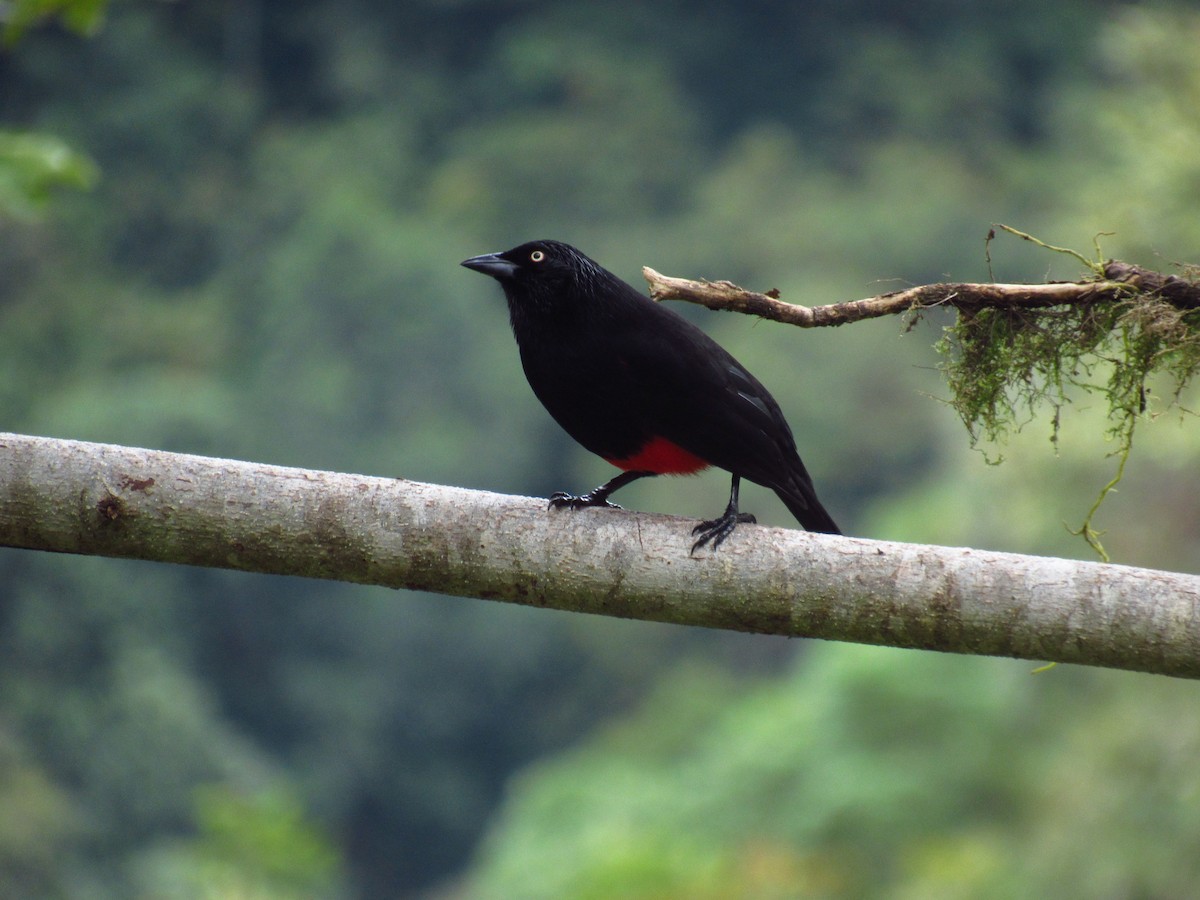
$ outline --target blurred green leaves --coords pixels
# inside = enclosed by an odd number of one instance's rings
[[[63,888],[63,880],[55,872],[55,861],[64,850],[79,839],[84,830],[84,821],[68,790],[55,783],[52,775],[7,728],[0,732],[0,894],[10,897],[54,896]]]
[[[10,216],[28,219],[43,209],[55,190],[61,188],[87,189],[93,186],[99,175],[99,170],[93,159],[69,146],[64,140],[50,134],[0,130],[0,216]],[[49,20],[57,20],[81,35],[92,34],[101,27],[109,0],[12,0],[0,6],[0,41],[11,49],[30,29]]]
[[[56,20],[80,35],[89,35],[95,33],[103,23],[109,0],[9,0],[0,11],[0,22],[3,26],[1,34],[4,42],[10,46],[17,41],[30,29],[51,20]]]
[[[540,23],[506,37],[485,65],[485,77],[515,94],[504,101],[504,115],[497,115],[485,101],[456,129],[448,145],[445,164],[436,168],[430,184],[429,214],[463,226],[542,235],[548,227],[562,232],[586,221],[653,218],[679,208],[702,159],[696,117],[667,68],[651,59],[635,58],[619,45],[597,45],[577,23],[561,24],[556,29]],[[548,196],[556,199],[551,209],[544,201]]]
[[[1192,761],[1200,750],[1200,726],[1173,721],[1172,710],[1193,705],[1194,684],[1060,668],[1034,677],[1026,664],[817,643],[790,676],[766,685],[737,685],[722,673],[696,668],[678,673],[659,687],[640,713],[552,762],[530,769],[516,784],[473,869],[466,896],[747,898],[812,896],[915,897],[1175,895],[1200,875],[1200,818],[1194,810],[1198,788]]]
[[[93,186],[99,175],[98,167],[90,158],[72,149],[61,139],[43,134],[0,131],[0,213],[26,218],[42,210],[57,188],[87,189]]]
[[[198,834],[194,839],[164,845],[139,860],[135,877],[139,898],[185,898],[234,897],[249,900],[315,900],[339,896],[336,880],[340,860],[328,836],[307,819],[301,803],[291,790],[282,785],[249,793],[236,792],[221,784],[197,787],[195,799]]]

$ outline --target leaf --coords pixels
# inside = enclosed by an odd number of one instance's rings
[[[3,24],[2,41],[4,45],[11,46],[22,38],[28,30],[50,19],[57,18],[69,29],[83,36],[92,36],[103,23],[109,0],[14,0],[2,13],[6,20]]]
[[[62,187],[89,189],[99,177],[99,169],[89,157],[74,150],[62,140],[50,135],[31,133],[0,132],[0,214],[27,216],[34,214],[46,203],[54,189]]]

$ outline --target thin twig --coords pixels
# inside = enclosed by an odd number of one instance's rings
[[[652,298],[659,301],[671,299],[697,303],[710,309],[734,311],[801,327],[836,326],[856,321],[942,306],[950,306],[962,310],[976,310],[989,307],[1014,307],[1037,308],[1088,302],[1111,301],[1128,296],[1136,289],[1119,281],[1036,284],[943,283],[924,285],[859,300],[812,307],[789,303],[778,299],[778,292],[762,293],[746,290],[727,281],[709,282],[666,276],[645,266],[642,273],[649,284]]]
[[[716,310],[734,311],[800,327],[836,326],[852,322],[942,306],[968,311],[990,308],[1036,308],[1126,300],[1138,293],[1151,293],[1182,309],[1200,308],[1200,282],[1152,271],[1112,259],[1101,267],[1105,280],[1035,284],[939,283],[924,285],[859,300],[812,307],[784,302],[776,289],[765,293],[747,290],[727,281],[695,280],[664,275],[649,267],[642,268],[654,300],[685,300]]]

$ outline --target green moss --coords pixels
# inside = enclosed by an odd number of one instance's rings
[[[1062,409],[1080,392],[1103,398],[1107,407],[1118,472],[1103,489],[1078,532],[1103,556],[1107,558],[1090,523],[1095,511],[1119,479],[1130,453],[1136,425],[1147,410],[1148,384],[1153,376],[1164,376],[1170,388],[1168,403],[1175,403],[1200,368],[1200,308],[1181,308],[1156,293],[1132,286],[1120,301],[1105,300],[1046,308],[985,308],[959,311],[956,321],[946,328],[937,348],[943,359],[941,367],[951,392],[950,402],[965,424],[973,445],[1002,443],[1008,433],[1019,430],[1048,406],[1051,411],[1051,441],[1057,441]],[[1092,263],[1073,251],[1066,251],[1087,263],[1092,272],[1086,280],[1103,280],[1102,266]],[[1184,277],[1196,285],[1200,271],[1185,268]]]

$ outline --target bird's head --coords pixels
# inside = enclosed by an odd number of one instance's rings
[[[599,282],[613,277],[581,252],[567,244],[552,240],[539,240],[525,243],[507,251],[476,256],[463,261],[461,265],[495,278],[502,286],[510,305],[533,306],[546,310],[570,305],[571,298],[578,296]]]

